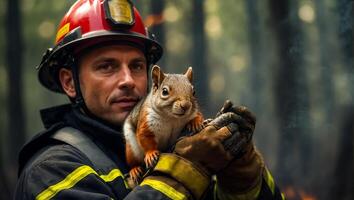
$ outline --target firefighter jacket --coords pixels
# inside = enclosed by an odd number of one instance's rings
[[[215,199],[216,188],[215,183],[196,170],[191,163],[173,154],[167,154],[161,157],[156,165],[157,170],[146,177],[141,184],[130,190],[123,176],[130,171],[125,161],[125,152],[123,135],[118,131],[121,127],[113,127],[99,120],[88,117],[69,104],[41,110],[41,116],[46,130],[38,134],[24,146],[19,155],[19,179],[16,186],[15,199],[17,200],[72,199],[82,200],[107,199],[142,199],[146,200],[153,199]],[[92,161],[89,156],[76,147],[53,137],[55,133],[69,127],[84,134],[99,151],[95,159],[102,159],[102,162]],[[252,189],[248,194],[240,194],[232,196],[232,199],[265,199],[272,200],[283,199],[269,172],[265,171],[262,182],[256,189]]]

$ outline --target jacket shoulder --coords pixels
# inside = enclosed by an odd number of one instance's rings
[[[24,171],[28,171],[35,168],[38,168],[38,166],[49,165],[52,163],[61,162],[66,161],[64,162],[73,163],[86,164],[90,164],[90,162],[84,154],[77,149],[68,144],[62,143],[52,143],[44,147],[36,152],[25,166]]]
[[[15,199],[42,199],[46,199],[51,196],[55,196],[58,194],[50,191],[61,191],[60,188],[70,188],[67,186],[73,186],[79,184],[85,179],[84,183],[80,184],[86,184],[96,182],[101,182],[96,180],[97,179],[96,174],[97,174],[91,166],[90,162],[80,151],[69,145],[65,144],[57,144],[53,145],[47,146],[36,153],[27,164],[24,168],[19,178],[16,189],[16,194]],[[110,194],[111,192],[107,186],[97,184],[97,190],[103,190],[97,193],[106,194]],[[79,191],[77,195],[79,195]]]
[[[69,171],[80,165],[88,164],[87,162],[82,154],[77,150],[69,145],[65,144],[52,144],[47,146],[46,146],[39,150],[31,157],[23,168],[18,181],[16,190],[16,194],[22,194],[26,195],[28,199],[34,199],[36,194],[43,189],[46,185],[50,185],[51,182],[55,182],[58,177],[56,175],[69,173]],[[18,199],[25,198],[23,197],[19,197]]]

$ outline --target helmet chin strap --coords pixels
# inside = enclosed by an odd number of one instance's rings
[[[82,95],[79,78],[79,65],[77,59],[73,59],[75,58],[71,56],[71,60],[72,60],[71,66],[76,94],[73,104],[74,108],[78,110],[90,118],[99,122],[113,128],[120,127],[120,125],[115,125],[110,123],[103,119],[98,117],[91,112],[88,108]]]
[[[73,61],[71,66],[73,76],[74,84],[76,95],[73,102],[74,108],[75,108],[82,111],[85,114],[91,118],[95,119],[99,119],[95,115],[91,113],[86,105],[86,104],[82,95],[79,78],[79,65],[77,59],[72,58],[72,62]]]
[[[81,109],[86,113],[88,114],[90,113],[86,105],[83,97],[82,94],[80,86],[79,75],[79,66],[77,60],[78,59],[73,59],[72,68],[71,66],[73,76],[74,84],[76,95],[74,99],[74,106]]]

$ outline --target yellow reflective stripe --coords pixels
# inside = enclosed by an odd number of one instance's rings
[[[248,191],[244,193],[240,194],[231,194],[224,192],[218,187],[216,188],[217,196],[218,196],[220,200],[253,200],[257,199],[260,193],[262,184],[262,181],[259,181],[259,182],[255,187]]]
[[[265,180],[273,195],[275,194],[275,185],[274,180],[272,176],[267,168],[265,168],[265,174],[263,176]]]
[[[55,42],[58,42],[59,38],[60,39],[66,34],[70,31],[70,23],[66,23],[65,25],[61,27],[57,33]]]
[[[282,200],[285,200],[285,197],[283,193],[281,193]]]
[[[36,198],[38,200],[44,200],[53,198],[57,193],[63,190],[68,189],[74,186],[75,184],[88,175],[93,173],[96,174],[97,174],[91,167],[87,166],[81,166],[68,175],[65,179],[58,183],[49,187],[38,195]]]
[[[158,162],[155,167],[153,171],[158,171],[169,175],[181,183],[193,194],[196,199],[200,199],[200,198],[209,185],[210,181],[210,177],[201,169],[195,166],[194,164],[187,160],[174,154],[165,154],[160,155]]]
[[[188,198],[182,193],[176,190],[172,187],[165,183],[157,180],[147,179],[140,184],[141,186],[146,185],[147,185],[161,192],[167,196],[168,197],[175,200],[184,200]]]
[[[79,167],[72,172],[64,179],[58,183],[54,184],[55,185],[50,186],[39,194],[37,195],[36,200],[47,200],[52,198],[58,193],[63,190],[71,188],[81,180],[87,176],[91,174],[94,174],[98,176],[98,173],[95,171],[89,166],[85,165]],[[108,175],[100,175],[99,177],[106,182],[110,182],[117,178],[118,177],[122,177],[124,181],[125,186],[128,188],[128,186],[126,182],[123,177],[122,173],[117,169],[113,169]]]
[[[126,188],[130,188],[129,187],[126,181],[125,180],[123,175],[119,169],[114,169],[107,175],[100,175],[100,178],[104,180],[106,182],[110,182],[114,180],[118,177],[122,177],[123,180],[126,187]]]

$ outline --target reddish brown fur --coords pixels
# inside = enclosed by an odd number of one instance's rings
[[[203,116],[201,112],[198,112],[195,118],[194,118],[186,125],[188,130],[193,131],[191,132],[196,132],[200,131],[201,127],[202,129],[204,119]]]
[[[129,143],[127,143],[126,146],[126,158],[127,162],[130,167],[139,166],[141,163],[134,155],[131,147]]]
[[[151,130],[148,124],[147,117],[147,113],[145,109],[141,111],[143,112],[141,112],[139,121],[136,133],[137,140],[139,144],[143,149],[146,152],[150,151],[157,150],[157,144],[155,140],[155,135]]]

